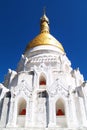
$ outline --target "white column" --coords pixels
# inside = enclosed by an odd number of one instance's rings
[[[71,126],[72,120],[70,114],[71,116],[71,113],[70,108],[71,110],[70,105],[70,99],[68,98],[64,101],[66,101],[65,104],[65,110],[66,122],[67,127],[71,128]]]
[[[3,106],[2,111],[0,124],[0,127],[5,127],[6,125],[6,121],[8,114],[7,116],[8,112],[7,114],[8,110],[9,105],[8,107],[9,99],[10,98],[4,98]]]
[[[0,101],[0,123],[1,121],[1,113],[2,115],[1,111],[2,112],[3,100],[2,98]]]
[[[29,118],[28,120],[29,116],[29,100],[27,100],[26,105],[26,113],[25,117],[26,115],[25,120],[25,127],[27,127],[29,122]]]
[[[17,113],[18,115],[17,110],[17,106],[18,108],[17,103],[18,102],[17,99],[15,99],[14,104],[13,117],[13,123],[14,127],[18,125],[16,124],[17,122]]]
[[[26,115],[25,127],[28,127],[32,125],[32,119],[31,121],[32,117],[32,100],[31,99],[27,101],[26,114]]]
[[[71,108],[71,112],[72,124],[71,122],[72,127],[78,127],[78,123],[76,111],[75,101],[75,97],[74,96],[76,95],[72,94],[70,96],[70,102]]]
[[[49,122],[48,127],[52,127],[56,126],[56,114],[55,101],[51,98],[49,96]]]
[[[84,108],[83,98],[79,98],[80,105],[81,111],[82,124],[83,123],[82,125],[87,127],[87,122],[86,117],[85,106]]]
[[[32,127],[36,126],[38,124],[36,123],[37,115],[36,117],[37,111],[37,106],[38,108],[37,103],[37,94],[34,90],[33,95],[32,108]]]
[[[86,119],[87,121],[87,100],[86,91],[87,90],[83,89],[83,96],[84,94],[83,98],[84,106],[85,107]]]
[[[14,116],[13,118],[14,108],[14,99],[12,97],[10,101],[10,106],[9,117],[7,125],[7,127],[11,127],[13,123],[13,120]]]
[[[87,119],[87,98],[84,94],[84,101],[85,107],[86,117],[86,121]]]

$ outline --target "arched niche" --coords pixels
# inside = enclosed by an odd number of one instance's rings
[[[39,84],[40,88],[45,89],[46,87],[46,77],[44,73],[42,73],[39,78]]]
[[[67,127],[66,115],[65,110],[65,101],[61,98],[59,98],[56,102],[56,125],[60,127]]]
[[[17,125],[23,127],[25,126],[25,122],[26,112],[26,100],[24,98],[20,98],[17,105]]]
[[[64,101],[62,99],[58,99],[60,100],[57,100],[56,105],[56,116],[64,116],[65,114],[65,110]]]
[[[18,115],[26,115],[26,102],[24,98],[20,98],[18,104]]]

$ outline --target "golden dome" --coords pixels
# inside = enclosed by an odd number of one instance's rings
[[[55,46],[62,50],[63,52],[64,50],[62,46],[51,34],[47,33],[41,33],[29,43],[26,48],[26,51],[29,50],[34,47],[42,45],[50,45]]]
[[[54,46],[58,48],[64,52],[63,46],[62,46],[60,42],[53,37],[49,32],[49,20],[45,14],[44,14],[41,19],[40,28],[40,34],[33,39],[27,46],[25,51],[29,50],[34,47],[44,45],[49,45]]]

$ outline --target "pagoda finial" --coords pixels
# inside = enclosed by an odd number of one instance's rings
[[[41,28],[40,26],[41,33],[45,32],[49,33],[49,20],[47,16],[46,15],[46,7],[43,8],[43,13],[44,13],[42,17],[41,18],[41,24],[40,22],[41,26],[40,24]]]
[[[43,14],[46,15],[46,7],[44,6],[43,10]]]

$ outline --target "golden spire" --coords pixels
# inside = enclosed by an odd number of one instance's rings
[[[44,13],[42,17],[41,16],[40,27],[40,31],[41,33],[45,32],[49,33],[49,20],[46,15],[46,11],[44,7]]]
[[[25,52],[35,47],[40,46],[44,46],[48,45],[53,46],[58,48],[62,51],[64,52],[63,45],[62,47],[61,43],[52,36],[49,31],[49,19],[47,18],[45,8],[44,10],[43,13],[44,11],[42,18],[41,16],[40,25],[40,34],[38,35],[30,42],[29,43],[26,48]]]

